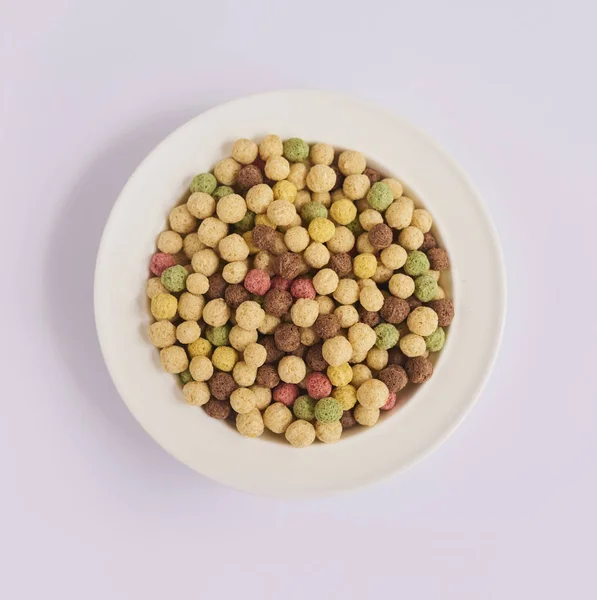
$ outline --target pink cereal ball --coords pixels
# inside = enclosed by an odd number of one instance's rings
[[[150,269],[153,274],[157,276],[161,276],[164,271],[169,268],[177,264],[176,258],[173,255],[159,252],[156,252],[152,257],[150,263]]]
[[[316,295],[316,291],[311,280],[309,279],[298,279],[293,281],[290,290],[291,293],[294,298],[315,299]]]
[[[330,396],[332,391],[332,385],[327,376],[320,372],[313,372],[308,375],[305,381],[308,395],[312,398],[318,400],[322,398]]]
[[[246,274],[244,281],[244,286],[246,290],[255,295],[264,295],[269,291],[271,284],[270,276],[264,271],[260,269],[252,269]]]
[[[387,411],[392,409],[395,407],[397,400],[397,396],[395,392],[393,392],[389,394],[388,399],[385,404],[381,407],[380,406],[380,410]]]
[[[286,279],[279,276],[274,276],[271,281],[271,289],[283,290],[284,291],[289,291],[291,287],[292,280]]]
[[[273,397],[274,401],[279,402],[287,406],[291,406],[299,395],[300,391],[299,387],[295,384],[285,383],[281,383],[275,387],[273,393]]]

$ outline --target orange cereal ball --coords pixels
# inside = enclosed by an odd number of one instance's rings
[[[197,321],[184,321],[176,327],[176,337],[180,343],[189,344],[196,341],[200,337],[201,333],[201,329]]]
[[[253,301],[245,301],[236,309],[235,318],[238,326],[248,331],[256,330],[262,324],[265,317],[265,312],[257,302]],[[205,318],[205,309],[204,311],[204,320]]]
[[[270,180],[277,181],[287,179],[290,172],[290,165],[287,159],[282,156],[272,156],[266,160],[265,169],[265,174]]]
[[[169,222],[172,230],[180,234],[188,234],[197,229],[197,220],[189,211],[186,205],[179,205],[172,209],[169,216]]]
[[[230,347],[226,346],[219,346],[214,351],[211,359],[214,367],[220,371],[231,372],[234,366],[238,361],[238,355],[237,351]]]
[[[158,236],[157,247],[160,252],[171,254],[176,254],[183,248],[183,239],[181,235],[174,231],[169,230],[163,232]]]
[[[169,320],[161,320],[151,324],[149,328],[149,338],[152,344],[158,348],[164,348],[173,345],[176,341],[176,328]]]
[[[256,403],[256,408],[260,410],[264,410],[271,402],[272,398],[272,394],[271,389],[264,386],[253,385],[249,388],[254,392]]]
[[[219,200],[216,207],[217,217],[224,223],[232,224],[240,222],[246,214],[247,208],[244,198],[237,194],[228,194]]]
[[[241,261],[246,259],[249,255],[249,247],[243,237],[235,233],[230,235],[229,235],[221,240],[218,245],[218,250],[221,258],[228,262]]]
[[[251,344],[257,342],[258,338],[258,334],[257,330],[246,330],[236,324],[229,332],[229,342],[231,346],[237,350],[243,352]]]
[[[418,249],[423,244],[424,238],[424,234],[421,230],[416,227],[412,226],[408,226],[400,232],[398,240],[401,246],[407,250],[413,251]]]
[[[326,218],[321,217],[317,217],[309,223],[308,231],[311,238],[314,242],[324,243],[330,240],[333,236],[335,232],[335,226],[333,222]]]
[[[356,390],[366,381],[372,378],[372,374],[371,371],[367,365],[361,363],[359,364],[354,364],[352,368],[353,372],[353,378],[351,384]],[[356,401],[356,394],[355,399]]]
[[[324,164],[315,164],[308,172],[306,180],[307,185],[310,190],[317,193],[328,192],[332,190],[336,182],[336,173],[331,167]]]
[[[183,397],[186,403],[193,406],[201,406],[207,403],[210,398],[210,391],[208,385],[204,382],[191,381],[185,384],[183,388]]]
[[[329,379],[333,386],[338,387],[347,386],[351,382],[353,374],[352,373],[352,369],[349,363],[347,362],[337,366],[329,366],[326,372]]]
[[[274,185],[272,189],[274,197],[274,200],[282,199],[294,202],[298,192],[297,188],[294,184],[287,180],[281,180]]]
[[[373,253],[363,253],[356,256],[353,261],[353,271],[355,275],[360,278],[371,278],[377,269],[377,259]]]
[[[187,292],[181,294],[178,303],[178,312],[180,317],[184,320],[199,320],[202,316],[203,310],[205,303],[203,296],[197,296]]]
[[[354,304],[358,301],[360,290],[357,282],[351,279],[340,279],[337,287],[333,294],[334,299],[341,304],[348,305]]]
[[[362,233],[358,237],[356,245],[359,253],[364,253],[375,254],[376,250],[374,246],[372,246],[369,240],[369,237],[367,233]]]
[[[360,405],[372,409],[379,409],[387,402],[389,394],[389,390],[385,383],[377,379],[369,379],[363,383],[357,390],[357,399]]]
[[[205,306],[203,310],[203,319],[205,323],[214,327],[219,327],[224,325],[228,322],[231,313],[230,308],[222,298],[216,298],[216,299],[209,301]]]
[[[309,156],[310,160],[313,165],[331,165],[334,159],[334,149],[332,145],[321,143],[316,143],[311,147]]]
[[[354,417],[357,422],[361,425],[369,427],[375,425],[378,421],[380,416],[380,412],[379,408],[367,408],[359,404],[355,407],[354,412]]]
[[[168,293],[168,291],[162,283],[160,277],[151,277],[147,282],[146,287],[146,291],[147,297],[151,300],[156,295],[160,293]]]
[[[225,265],[222,271],[222,275],[225,281],[230,284],[240,284],[244,279],[248,272],[248,264],[246,260],[241,261],[236,261],[229,263]]]
[[[169,293],[156,293],[151,300],[151,314],[158,320],[171,320],[176,316],[178,304],[177,298]]]
[[[216,203],[214,198],[209,194],[202,192],[197,192],[192,194],[187,201],[187,207],[190,213],[195,217],[199,219],[204,219],[211,216],[215,213]]]
[[[362,174],[366,167],[366,160],[363,154],[357,151],[348,150],[340,153],[338,160],[338,167],[343,175],[348,176],[355,174]]]
[[[336,254],[341,253],[348,253],[355,247],[355,236],[346,226],[336,226],[333,237],[326,243],[327,249]]]
[[[389,226],[400,230],[410,226],[414,210],[414,201],[406,196],[400,197],[391,204],[384,213],[386,222]]]
[[[387,178],[382,180],[382,183],[384,183],[391,189],[394,199],[395,200],[401,197],[403,193],[403,186],[399,181],[394,178]]]
[[[352,357],[353,352],[353,348],[349,340],[342,336],[336,336],[323,342],[322,351],[323,359],[331,366],[337,367],[345,363],[349,362]]]
[[[304,250],[304,259],[307,265],[315,269],[323,268],[330,261],[330,252],[322,243],[314,242]]]
[[[218,271],[220,260],[217,254],[210,248],[206,248],[195,253],[191,261],[194,272],[209,277],[213,275]]]
[[[357,401],[356,389],[353,385],[347,384],[347,385],[335,388],[332,393],[332,397],[338,401],[342,407],[344,411],[352,409],[355,405]]]
[[[235,184],[239,173],[241,169],[241,165],[237,161],[232,158],[225,158],[217,163],[214,169],[214,174],[218,182],[224,185],[231,186]]]
[[[319,314],[319,306],[316,300],[313,300],[305,298],[298,298],[291,308],[290,314],[292,321],[297,327],[311,327],[315,322]]]
[[[382,214],[378,211],[373,209],[365,209],[359,216],[359,221],[362,227],[365,231],[369,231],[373,229],[376,225],[383,223],[383,218]]]
[[[434,333],[438,326],[438,315],[432,308],[424,306],[420,306],[411,311],[407,319],[407,323],[409,330],[413,333],[424,337],[429,336]]]
[[[324,443],[334,443],[340,440],[342,432],[342,425],[340,421],[328,423],[317,421],[315,425],[315,428],[317,439]]]
[[[228,234],[228,225],[219,219],[214,217],[208,217],[202,221],[198,229],[198,237],[200,242],[211,248],[217,247],[218,243]]]
[[[163,348],[160,352],[160,361],[164,370],[170,373],[180,373],[184,371],[189,367],[189,363],[187,355],[183,348],[179,346],[169,346],[171,347]]]
[[[297,215],[295,206],[289,200],[275,200],[267,207],[267,218],[276,226],[282,226],[291,225]]]
[[[274,433],[279,434],[284,433],[293,420],[293,415],[289,408],[281,402],[276,402],[267,407],[264,413],[263,418],[265,426]]]
[[[259,155],[262,160],[266,161],[272,157],[282,156],[283,152],[283,144],[282,140],[279,136],[270,134],[263,139],[259,145]]]
[[[348,341],[355,349],[359,349],[366,352],[375,345],[377,338],[375,331],[367,324],[359,322],[350,327],[348,331]]]
[[[232,158],[239,163],[246,165],[253,163],[257,157],[258,153],[258,147],[256,143],[249,139],[241,138],[234,143],[232,150]]]
[[[257,373],[257,369],[248,365],[244,361],[240,361],[234,366],[232,375],[235,381],[239,386],[244,387],[248,387],[252,386],[255,382],[256,377]]]
[[[200,241],[197,233],[193,232],[185,236],[183,240],[183,249],[184,253],[187,258],[191,259],[194,254],[200,250],[204,249],[206,246]]]
[[[413,295],[415,288],[415,284],[414,279],[407,275],[400,273],[393,275],[389,281],[389,290],[392,295],[402,299],[406,299]]]
[[[192,273],[187,277],[186,284],[187,290],[191,293],[196,295],[200,295],[204,294],[208,291],[209,287],[209,281],[207,276],[201,273]]]
[[[259,437],[264,432],[264,425],[262,416],[259,410],[256,408],[245,414],[238,414],[236,417],[236,428],[244,436],[252,438]]]
[[[316,435],[314,426],[306,420],[299,419],[289,425],[285,432],[285,436],[287,440],[293,447],[301,448],[311,445],[315,439]]]
[[[365,287],[360,291],[359,298],[359,302],[364,309],[371,312],[378,312],[383,307],[384,301],[384,297],[382,292],[374,285]]]
[[[298,191],[303,190],[306,186],[306,180],[308,171],[308,167],[303,163],[293,163],[290,167],[290,171],[288,176],[287,181],[295,185],[295,186]]]
[[[359,200],[365,198],[371,186],[369,178],[366,175],[354,174],[349,176],[344,180],[342,189],[345,197],[351,200]]]
[[[212,376],[214,371],[212,361],[206,356],[196,356],[192,358],[189,366],[189,370],[192,376],[195,381],[204,382],[209,380]]]
[[[340,324],[340,328],[348,328],[350,327],[359,321],[359,317],[357,309],[351,305],[345,305],[338,307],[334,310],[334,314],[338,317]]]
[[[278,365],[278,374],[281,380],[286,383],[297,384],[305,378],[306,374],[306,365],[302,358],[292,355],[282,357]]]
[[[422,336],[412,333],[410,333],[400,338],[399,345],[400,349],[404,355],[410,358],[425,355],[426,351],[426,344],[425,340]]]
[[[341,199],[332,203],[330,209],[330,215],[333,220],[340,225],[347,225],[355,219],[357,215],[357,210],[355,204],[351,201],[347,199]]]
[[[265,363],[267,356],[267,352],[264,346],[260,344],[255,342],[250,342],[245,348],[243,352],[243,358],[246,363],[253,368],[257,368],[261,366]]]
[[[331,268],[324,268],[317,272],[313,278],[313,285],[317,293],[321,295],[330,295],[337,289],[339,282],[339,277]]]
[[[284,236],[284,242],[289,251],[298,253],[306,249],[310,241],[309,233],[303,226],[294,226],[287,230]]]
[[[249,189],[246,195],[246,207],[257,215],[263,214],[266,212],[268,207],[274,199],[274,194],[272,188],[265,184],[258,184]]]
[[[230,400],[231,407],[239,414],[245,414],[256,408],[256,400],[254,392],[247,388],[238,388],[231,393]]]
[[[406,250],[402,247],[396,244],[392,244],[381,251],[380,257],[382,264],[387,268],[395,270],[402,268],[406,262],[407,256]]]

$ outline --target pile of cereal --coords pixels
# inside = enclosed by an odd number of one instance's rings
[[[439,284],[440,272],[450,268],[446,251],[439,247],[432,232],[432,216],[403,193],[402,183],[367,166],[365,156],[354,150],[338,152],[329,144],[319,143],[309,146],[303,139],[267,135],[259,144],[244,138],[233,143],[232,156],[219,161],[213,170],[193,177],[187,202],[171,210],[168,230],[161,233],[149,267],[153,275],[146,284],[154,320],[149,329],[149,339],[160,351],[161,364],[167,372],[179,375],[185,402],[203,408],[210,417],[233,420],[240,434],[258,438],[266,429],[283,436],[295,447],[309,446],[316,438],[325,443],[337,442],[346,428],[375,425],[382,412],[404,405],[406,385],[427,382],[434,370],[428,354],[441,351],[455,310]]]

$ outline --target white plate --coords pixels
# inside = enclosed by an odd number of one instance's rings
[[[312,497],[355,488],[389,476],[415,463],[444,440],[471,408],[486,381],[499,346],[505,313],[505,275],[497,236],[479,195],[465,174],[433,141],[400,119],[362,101],[329,92],[309,91],[282,91],[246,97],[217,107],[194,118],[166,138],[138,167],[119,196],[105,228],[97,260],[95,283],[95,316],[101,348],[110,373],[124,401],[146,431],[168,452],[196,471],[219,482],[252,493],[280,497]],[[412,194],[430,210],[452,261],[452,283],[445,283],[455,302],[456,316],[433,377],[402,408],[371,429],[363,428],[334,445],[316,444],[300,450],[268,438],[250,439],[242,437],[227,424],[210,418],[200,409],[185,405],[175,377],[162,372],[157,353],[145,336],[150,321],[144,288],[157,234],[164,228],[169,211],[183,197],[194,174],[210,169],[215,162],[230,152],[232,141],[238,137],[259,138],[269,133],[327,142],[337,147],[359,149],[374,165],[404,182]]]

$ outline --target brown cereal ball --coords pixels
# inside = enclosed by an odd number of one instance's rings
[[[361,384],[357,390],[357,401],[363,406],[367,408],[381,408],[387,401],[389,394],[389,390],[385,383],[377,379],[369,379]]]
[[[329,251],[335,253],[348,253],[355,247],[355,236],[346,226],[336,226],[335,231],[331,239],[326,244]]]
[[[160,351],[160,361],[164,370],[170,373],[180,373],[188,368],[189,364],[187,355],[184,349],[179,346],[171,346],[164,348]]]
[[[274,341],[278,349],[284,352],[291,352],[295,350],[300,346],[301,340],[300,330],[297,326],[291,323],[284,323],[279,325],[274,334]]]
[[[268,178],[274,181],[286,180],[290,172],[290,165],[287,159],[282,156],[272,156],[266,160],[265,169],[265,173]]]
[[[358,424],[353,414],[353,410],[345,410],[341,419],[340,420],[340,424],[342,425],[343,431],[352,428]]]
[[[415,282],[411,277],[402,273],[398,273],[391,278],[389,282],[389,290],[392,295],[402,299],[406,299],[412,296],[415,290]]]
[[[358,310],[358,321],[355,321],[355,323],[359,321],[367,325],[372,328],[376,326],[381,322],[381,318],[379,312],[373,311],[369,311],[361,306]]]
[[[410,226],[414,209],[414,201],[406,196],[402,196],[395,200],[388,208],[385,212],[385,220],[389,226],[395,229],[403,229]]]
[[[216,208],[217,217],[224,223],[231,224],[239,222],[246,215],[247,207],[244,198],[237,194],[229,194],[219,199]]]
[[[431,269],[434,270],[440,271],[448,269],[450,266],[449,258],[445,250],[441,248],[436,247],[429,249],[426,253],[430,263]]]
[[[169,254],[176,254],[182,249],[183,243],[183,239],[181,235],[174,231],[169,230],[163,232],[158,236],[157,245],[158,251]]]
[[[413,226],[408,226],[400,232],[398,240],[401,246],[407,250],[412,251],[417,250],[422,244],[424,240],[424,234],[417,228]]]
[[[279,349],[275,344],[275,340],[273,336],[268,335],[261,338],[260,342],[266,350],[266,363],[271,363],[279,361],[284,355],[284,352]]]
[[[338,166],[343,175],[348,176],[354,174],[359,174],[363,173],[366,167],[366,160],[362,153],[352,150],[348,150],[340,153],[338,160]]]
[[[368,408],[359,404],[360,405],[355,406],[354,411],[353,410],[355,420],[361,425],[366,426],[372,426],[376,424],[379,420],[380,412],[379,408]]]
[[[281,380],[286,383],[297,384],[305,378],[306,374],[306,365],[303,359],[297,356],[285,356],[278,362],[278,374]]]
[[[338,286],[333,294],[334,299],[339,303],[344,305],[355,304],[358,300],[360,291],[357,282],[351,279],[340,279]]]
[[[378,373],[378,379],[386,385],[390,393],[395,393],[400,391],[408,384],[408,377],[407,373],[403,367],[392,363]]]
[[[392,191],[395,200],[401,197],[403,193],[403,186],[399,181],[394,178],[386,178],[381,181],[389,186]]]
[[[426,382],[433,374],[433,364],[426,358],[422,356],[410,358],[406,361],[405,368],[409,378],[413,383],[417,384]]]
[[[336,175],[333,169],[325,164],[315,164],[309,171],[307,175],[306,182],[310,190],[317,193],[328,192],[333,189],[336,179]]]
[[[235,316],[236,318],[236,322],[238,326],[248,331],[256,330],[262,323],[265,317],[265,312],[261,306],[255,301],[244,301],[236,310]],[[204,310],[204,320],[205,318],[205,308]]]
[[[419,249],[425,252],[428,250],[437,246],[437,243],[435,237],[429,232],[428,232],[424,234],[424,239],[423,243]]]
[[[411,225],[421,230],[424,234],[430,231],[433,221],[431,214],[427,210],[423,209],[415,209],[413,212],[413,216],[411,221]]]
[[[447,299],[439,299],[431,302],[427,305],[434,311],[435,311],[438,317],[438,326],[445,327],[450,325],[454,316],[454,306],[452,301]]]
[[[270,158],[276,156],[282,156],[283,152],[283,143],[281,138],[276,135],[270,134],[263,138],[263,139],[259,145],[259,155],[262,160],[266,161]]]
[[[359,319],[359,315],[357,309],[353,306],[347,305],[343,305],[335,309],[334,313],[338,319],[341,328],[348,328],[355,324]]]
[[[195,273],[202,274],[209,277],[217,272],[219,268],[219,256],[210,248],[206,248],[199,251],[194,254],[192,260],[192,266]]]
[[[388,351],[388,365],[395,365],[404,366],[406,360],[406,356],[402,352],[398,346],[396,346]]]
[[[381,180],[382,176],[379,172],[369,167],[367,167],[364,172],[364,173],[368,178],[371,184],[372,185],[377,182]]]
[[[168,294],[168,291],[162,283],[160,277],[152,277],[147,281],[146,288],[146,292],[147,296],[150,300],[158,294]]]
[[[279,434],[284,433],[293,420],[293,415],[289,408],[281,402],[276,402],[267,407],[264,413],[263,418],[265,426],[274,433]]]
[[[296,209],[293,203],[284,199],[278,199],[280,200],[275,200],[267,207],[267,217],[277,226],[289,226],[294,222],[297,214]]]
[[[149,338],[152,344],[158,348],[165,348],[173,345],[176,341],[176,327],[169,320],[160,320],[151,324],[149,328]]]
[[[231,410],[228,400],[224,400],[210,399],[204,406],[204,410],[210,417],[215,418],[221,420],[225,420],[229,417]]]
[[[216,372],[208,383],[211,393],[217,400],[227,400],[237,387],[236,383],[233,378],[229,373],[221,372]]]
[[[248,344],[243,353],[243,359],[248,365],[252,367],[257,368],[265,364],[267,356],[267,352],[264,346],[258,343],[253,342],[253,343]]]
[[[249,189],[246,195],[246,204],[248,209],[258,215],[266,213],[267,209],[274,199],[273,190],[268,185],[260,183]]]
[[[290,293],[284,290],[274,289],[270,289],[264,297],[264,304],[263,304],[265,311],[269,314],[279,318],[287,314],[290,309],[293,300]]]
[[[334,159],[334,149],[331,145],[322,143],[317,143],[311,146],[310,153],[310,160],[313,165],[331,165]]]
[[[263,183],[263,176],[261,170],[256,166],[251,164],[246,166],[245,166],[239,171],[236,184],[240,189],[245,191],[250,189]]]
[[[342,432],[342,425],[340,421],[327,423],[317,421],[315,425],[317,439],[325,443],[334,443],[340,440]]]
[[[256,401],[256,408],[260,410],[264,410],[271,403],[272,395],[271,389],[261,386],[257,385],[253,385],[250,389],[255,393]]]
[[[247,388],[238,388],[233,391],[230,397],[230,405],[238,414],[245,414],[256,408],[256,400],[254,392]]]
[[[180,296],[178,304],[178,312],[180,317],[184,320],[193,320],[197,321],[201,318],[205,304],[205,300],[202,296],[198,296],[184,291]]]
[[[372,379],[372,375],[371,371],[367,365],[361,363],[359,364],[354,364],[352,368],[353,372],[353,377],[351,381],[351,385],[357,389],[366,381]]]
[[[307,248],[304,252],[304,259],[307,265],[315,269],[321,269],[330,261],[330,253],[326,246],[318,242],[314,242],[307,247]]]
[[[320,314],[317,318],[313,327],[318,336],[326,340],[335,337],[338,333],[340,329],[340,322],[337,316],[333,314]]]
[[[319,271],[313,278],[313,285],[317,293],[321,295],[328,295],[333,293],[337,289],[339,282],[339,278],[335,271],[330,268],[326,268]]]
[[[175,232],[186,235],[197,229],[197,220],[189,211],[186,205],[179,205],[172,209],[169,216],[169,221],[171,229]]]
[[[404,355],[410,358],[411,357],[423,356],[426,351],[426,343],[424,337],[413,333],[410,333],[403,337],[401,337],[399,343],[400,349]]]
[[[349,254],[345,253],[340,253],[331,255],[329,262],[329,267],[340,277],[344,277],[349,274],[352,270],[352,260]]]
[[[256,380],[257,371],[255,368],[248,365],[243,361],[238,361],[234,366],[232,374],[235,381],[239,386],[244,387],[248,387],[254,384]]]
[[[210,400],[210,393],[208,385],[204,382],[200,382],[190,381],[183,386],[183,397],[186,403],[193,406],[203,406]]]
[[[186,284],[187,290],[193,294],[200,295],[204,294],[208,291],[209,287],[209,279],[204,274],[198,273],[192,273],[187,277]]]
[[[199,339],[201,333],[201,329],[199,325],[196,321],[184,321],[176,327],[176,337],[180,343],[186,344],[190,344]]]
[[[258,437],[263,434],[264,428],[264,424],[262,416],[258,409],[255,408],[246,414],[238,414],[236,417],[236,428],[241,434],[247,437],[252,438]]]
[[[386,297],[380,312],[383,319],[390,324],[398,324],[404,322],[410,313],[410,308],[406,300],[393,296]]]
[[[359,200],[365,198],[371,186],[369,179],[366,175],[353,174],[348,176],[347,176],[343,183],[342,191],[349,200]]]
[[[319,314],[319,306],[316,300],[314,300],[303,298],[299,298],[294,304],[290,310],[292,322],[299,327],[310,327],[314,324]]]
[[[232,150],[232,158],[241,164],[248,165],[256,160],[258,153],[258,147],[256,143],[248,139],[243,138],[235,141]]]
[[[310,238],[307,229],[301,226],[294,226],[287,230],[284,236],[284,242],[288,249],[293,252],[301,252],[306,249],[310,241]]]
[[[434,333],[438,326],[438,315],[434,310],[428,307],[420,306],[422,307],[415,308],[409,315],[407,319],[407,324],[410,331],[415,334],[425,337]]]
[[[407,301],[409,305],[411,311],[420,306],[422,306],[422,302],[415,296],[411,296],[407,298]]]
[[[393,233],[391,228],[384,223],[378,223],[369,231],[368,238],[370,243],[377,251],[388,247],[392,244],[393,238]]]
[[[325,361],[331,366],[337,367],[345,363],[349,362],[352,357],[353,352],[353,348],[349,340],[342,336],[337,336],[324,341],[322,348],[322,355]]]
[[[287,180],[291,183],[296,187],[297,191],[303,190],[306,186],[306,180],[308,171],[308,167],[303,163],[295,163],[290,166],[290,171]],[[296,198],[295,203],[296,205]]]
[[[296,420],[288,426],[285,432],[285,436],[287,440],[293,447],[301,448],[311,445],[315,439],[316,435],[314,426],[306,420]]]
[[[202,382],[210,380],[214,372],[213,365],[210,359],[205,356],[196,356],[192,358],[189,366],[189,370],[194,380],[197,381]]]
[[[277,257],[274,266],[274,270],[276,274],[285,279],[294,279],[300,274],[301,266],[301,261],[299,255],[292,252],[286,252]]]
[[[245,289],[243,285],[237,284],[229,285],[225,290],[225,298],[226,302],[231,308],[235,309],[239,307],[242,303],[249,300],[250,296],[249,292]]]
[[[265,319],[262,324],[258,329],[259,333],[266,335],[270,335],[274,333],[276,328],[280,323],[281,319],[273,315],[266,313]]]
[[[211,248],[217,247],[218,243],[228,234],[228,225],[219,219],[214,217],[208,217],[201,222],[198,231],[198,238],[200,242]]]
[[[187,208],[192,215],[198,219],[204,219],[213,215],[215,212],[216,203],[214,198],[209,194],[202,192],[196,192],[191,195],[187,201]]]
[[[261,250],[269,251],[274,245],[276,241],[276,233],[272,228],[264,225],[256,225],[252,232],[252,240],[254,245]]]
[[[205,294],[208,300],[212,300],[218,298],[224,298],[226,290],[228,286],[221,273],[215,273],[208,278],[209,286],[208,290]]]
[[[317,343],[309,348],[306,353],[305,360],[309,368],[314,371],[322,371],[327,369],[328,364],[323,357],[323,347],[321,343]]]
[[[269,364],[265,364],[257,368],[257,372],[256,381],[257,385],[270,389],[272,389],[278,385],[280,381],[277,370],[273,365]]]
[[[235,184],[239,172],[242,166],[237,161],[232,158],[225,158],[217,163],[214,169],[214,175],[219,183],[223,185],[231,186]]]
[[[197,233],[193,232],[185,236],[183,240],[183,252],[187,258],[192,259],[193,255],[197,252],[207,247],[200,241]]]
[[[225,325],[228,321],[230,317],[230,309],[223,298],[218,298],[208,302],[203,309],[203,319],[205,323],[214,327],[219,327]]]

